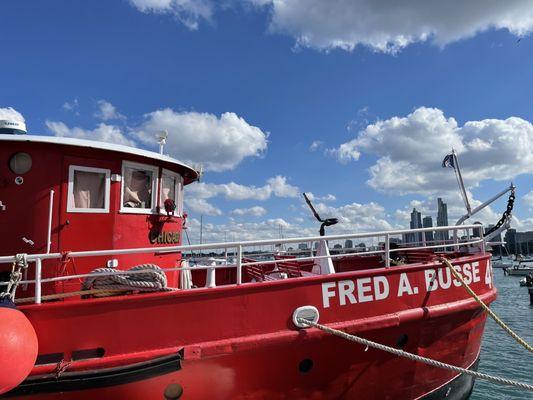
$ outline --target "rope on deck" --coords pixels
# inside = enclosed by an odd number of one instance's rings
[[[421,356],[388,346],[357,336],[349,334],[345,332],[328,327],[303,318],[297,318],[298,322],[305,325],[316,328],[333,335],[362,345],[384,351],[414,361],[426,364],[431,366],[469,375],[479,379],[502,385],[517,387],[529,391],[533,391],[533,385],[528,384],[496,376],[493,376],[464,368],[452,365],[425,357]]]
[[[501,320],[477,295],[469,286],[463,279],[461,275],[458,273],[450,262],[450,261],[445,258],[438,259],[445,264],[450,270],[454,276],[483,309],[492,319],[512,337],[521,345],[529,351],[533,353],[533,347],[530,345]]]

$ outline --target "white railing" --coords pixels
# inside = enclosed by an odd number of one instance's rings
[[[325,240],[329,242],[353,239],[383,238],[382,246],[375,249],[346,253],[322,255],[314,255],[311,249],[305,250],[311,254],[306,257],[297,257],[298,261],[304,261],[353,257],[358,257],[362,255],[370,255],[383,254],[386,269],[390,267],[390,254],[394,252],[400,252],[410,251],[422,248],[429,249],[447,249],[452,248],[457,250],[462,246],[471,246],[478,245],[481,252],[485,251],[482,225],[469,225],[424,228],[335,235],[249,241],[241,241],[205,244],[158,247],[68,252],[68,258],[78,258],[153,253],[157,255],[173,253],[192,253],[203,250],[223,250],[227,259],[234,256],[226,250],[235,248],[236,264],[185,267],[163,268],[164,272],[179,271],[206,270],[210,288],[216,286],[214,272],[217,267],[236,268],[236,285],[242,284],[242,269],[247,266],[276,264],[284,260],[264,260],[249,262],[243,262],[243,248],[301,243],[311,243]],[[42,279],[42,263],[45,260],[60,259],[66,255],[59,253],[46,253],[44,254],[29,254],[25,257],[28,263],[35,263],[35,280],[22,280],[18,284],[35,284],[35,303],[40,305],[42,298],[42,284],[46,283],[97,276],[143,273],[147,271],[141,270],[133,271],[121,270],[111,273],[93,273],[70,275]],[[409,243],[409,247],[390,248],[391,238],[405,234],[423,233],[426,232],[453,232],[452,240],[444,241],[433,241],[437,243],[428,245],[423,234],[421,243]],[[0,264],[12,263],[16,261],[16,256],[0,256]],[[481,231],[481,238],[473,237],[469,232],[474,229]],[[465,239],[459,239],[459,231],[465,232]],[[6,286],[8,282],[0,282],[0,287]]]

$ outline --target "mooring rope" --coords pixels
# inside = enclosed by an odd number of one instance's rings
[[[533,353],[533,347],[530,345],[509,327],[489,308],[469,286],[464,280],[460,274],[458,273],[450,262],[450,261],[445,258],[438,259],[443,262],[450,270],[454,276],[483,309],[492,319],[512,337],[521,345],[529,351]]]
[[[153,291],[167,291],[172,289],[167,287],[167,279],[165,273],[157,266],[153,264],[144,264],[133,267],[128,271],[145,271],[138,273],[130,274],[112,274],[118,272],[116,268],[98,268],[90,272],[96,276],[90,276],[86,278],[82,285],[82,290],[99,289],[108,291],[113,290]],[[104,273],[111,273],[112,275],[100,275]]]
[[[501,377],[493,376],[464,368],[456,366],[421,356],[388,346],[357,336],[319,324],[309,320],[300,317],[295,319],[300,323],[323,331],[350,341],[369,347],[384,351],[414,361],[430,365],[439,368],[445,369],[472,376],[476,378],[499,384],[521,388],[529,391],[533,391],[533,385],[531,385]]]

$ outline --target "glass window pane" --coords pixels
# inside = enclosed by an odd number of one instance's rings
[[[73,186],[74,208],[86,208],[103,209],[105,206],[105,195],[106,175],[105,173],[74,170],[73,179]]]
[[[161,190],[161,206],[163,206],[165,200],[170,199],[176,201],[175,196],[176,178],[172,176],[167,175],[163,175],[162,177]]]
[[[152,192],[153,172],[151,171],[130,167],[125,167],[124,180],[124,186],[123,207],[150,209],[152,208]]]

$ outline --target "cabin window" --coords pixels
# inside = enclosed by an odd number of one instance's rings
[[[159,206],[161,211],[161,213],[165,213],[164,203],[166,199],[171,199],[175,202],[176,206],[175,215],[182,215],[182,211],[183,197],[182,193],[183,191],[183,181],[182,177],[178,174],[169,170],[163,169],[161,179],[160,202]]]
[[[110,170],[90,167],[71,165],[69,169],[67,212],[109,213],[110,181]]]
[[[155,209],[158,172],[158,168],[151,166],[128,162],[124,162],[122,172],[122,204],[121,211],[132,213],[152,213]]]

